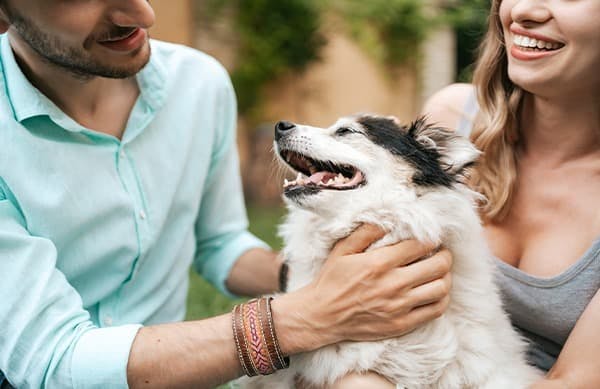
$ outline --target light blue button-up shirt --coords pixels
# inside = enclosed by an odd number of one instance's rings
[[[136,76],[141,92],[131,113],[122,140],[79,125],[30,84],[18,67],[6,35],[0,35],[0,369],[12,385],[19,388],[127,388],[126,369],[131,344],[141,325],[183,320],[188,286],[188,270],[191,265],[225,293],[225,279],[235,261],[245,250],[266,245],[248,233],[235,144],[236,107],[234,94],[227,73],[214,59],[186,47],[153,41],[150,63]]]

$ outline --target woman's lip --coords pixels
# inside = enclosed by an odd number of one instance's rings
[[[561,50],[559,49],[552,50],[546,51],[527,51],[522,49],[518,45],[512,44],[510,50],[511,56],[519,60],[525,61],[534,60],[542,58],[553,55]]]
[[[512,34],[525,36],[530,38],[534,38],[538,40],[541,40],[546,42],[564,44],[565,43],[538,33],[534,32],[515,26],[511,26],[510,31]]]
[[[104,41],[99,41],[98,43],[107,48],[111,50],[120,51],[125,52],[137,49],[145,42],[147,34],[143,28],[138,28],[127,36],[121,39],[116,40]]]

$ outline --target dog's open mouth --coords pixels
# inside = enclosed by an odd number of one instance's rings
[[[356,168],[350,165],[340,165],[325,161],[319,161],[291,150],[282,150],[280,154],[290,167],[298,172],[296,179],[292,181],[284,180],[283,186],[286,192],[302,188],[338,190],[350,190],[358,187],[365,183],[365,178],[363,173]]]

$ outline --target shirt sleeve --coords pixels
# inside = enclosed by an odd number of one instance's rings
[[[19,388],[127,388],[126,369],[131,345],[140,325],[132,325],[109,328],[97,328],[93,325],[78,293],[69,283],[64,274],[56,268],[57,250],[50,240],[33,236],[27,230],[25,220],[16,203],[10,200],[0,186],[0,369],[12,386]]]
[[[248,225],[239,168],[239,162],[235,139],[235,132],[237,117],[235,96],[228,76],[223,75],[223,86],[216,110],[217,114],[215,136],[217,140],[212,155],[211,165],[205,184],[205,188],[196,225],[196,235],[198,240],[197,251],[194,263],[198,272],[222,292],[231,297],[236,297],[226,289],[225,282],[236,260],[246,251],[252,248],[270,248],[266,244],[247,231]]]

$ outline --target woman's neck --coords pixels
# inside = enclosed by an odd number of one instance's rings
[[[591,156],[600,156],[600,99],[598,94],[576,98],[572,96],[566,96],[560,98],[548,99],[526,93],[524,99],[520,117],[521,127],[521,152],[524,157],[531,158],[556,166],[569,161]]]

